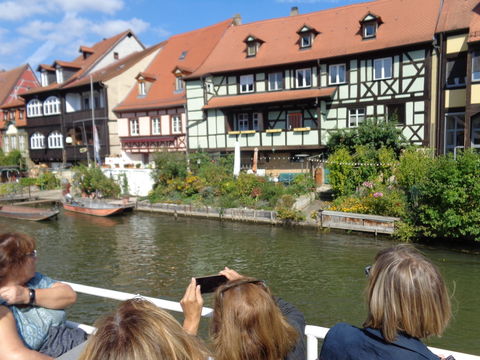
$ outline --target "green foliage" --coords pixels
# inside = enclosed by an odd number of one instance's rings
[[[292,183],[286,189],[287,194],[292,194],[296,196],[299,196],[315,190],[315,182],[310,174],[299,174],[294,177]]]
[[[176,178],[184,179],[187,175],[187,164],[186,157],[184,153],[176,152],[160,152],[155,154],[154,159],[155,165],[155,169],[153,173],[154,179],[157,184],[166,184],[168,180]]]
[[[6,154],[2,151],[0,151],[0,166],[18,166],[22,168],[25,167],[25,160],[22,155],[20,151],[16,150],[13,150]]]
[[[36,185],[38,186],[40,190],[49,190],[58,189],[60,186],[60,181],[52,172],[48,171],[42,173],[36,180],[35,186]]]
[[[279,219],[285,222],[297,222],[304,221],[305,219],[305,215],[300,211],[292,209],[283,208],[279,208],[277,211],[277,219]]]
[[[83,165],[78,166],[73,168],[74,176],[73,175],[74,184],[81,192],[89,195],[96,192],[101,193],[105,197],[114,198],[119,196],[121,189],[119,185],[112,179],[104,175],[101,169],[97,167],[90,168]]]
[[[332,151],[334,151],[339,147],[346,147],[350,152],[354,151],[355,146],[359,145],[363,145],[377,150],[383,147],[393,149],[398,156],[405,145],[406,141],[399,128],[396,127],[396,123],[391,121],[389,122],[372,118],[368,118],[356,128],[338,130],[332,133],[327,144],[328,148]]]
[[[335,194],[341,196],[353,193],[357,185],[356,174],[353,157],[350,153],[348,149],[344,147],[340,147],[328,158],[329,162],[328,167],[330,171],[330,183]]]
[[[21,186],[25,187],[37,185],[37,179],[35,178],[21,178],[20,177],[19,182],[21,185]]]

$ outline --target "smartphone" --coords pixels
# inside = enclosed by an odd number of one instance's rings
[[[199,277],[195,278],[196,282],[196,284],[201,286],[200,287],[201,293],[209,293],[213,292],[220,286],[228,281],[228,279],[223,275],[215,275],[211,276]]]

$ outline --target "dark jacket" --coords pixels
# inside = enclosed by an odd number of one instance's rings
[[[398,334],[396,341],[392,343],[386,342],[380,330],[369,328],[358,328],[345,323],[339,323],[330,329],[324,341],[320,356],[320,360],[378,360],[382,359],[397,360],[439,360],[439,357],[431,352],[419,339],[403,334]]]
[[[305,322],[303,314],[295,307],[289,303],[280,298],[276,297],[275,298],[277,305],[287,320],[290,325],[291,325],[298,331],[299,335],[297,342],[294,348],[285,358],[284,360],[306,360],[305,339],[304,335],[305,331]]]

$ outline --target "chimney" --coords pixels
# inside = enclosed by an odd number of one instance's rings
[[[295,6],[291,8],[290,12],[290,16],[294,16],[299,15],[299,10],[297,6]]]
[[[235,26],[242,25],[242,18],[240,14],[235,14],[233,18],[233,23]]]

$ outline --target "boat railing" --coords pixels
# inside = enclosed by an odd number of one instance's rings
[[[138,294],[134,294],[73,283],[65,282],[73,288],[76,292],[89,295],[116,300],[123,301],[137,297],[141,297],[152,302],[159,307],[166,310],[177,312],[183,312],[179,302],[149,297]],[[319,341],[324,339],[329,329],[324,327],[310,325],[305,326],[305,332],[307,348],[307,360],[314,360],[318,359],[319,347]],[[435,354],[441,354],[446,356],[451,355],[457,360],[480,360],[480,356],[431,347],[428,348]],[[94,332],[95,328],[91,326],[68,321],[66,325],[73,327],[78,327],[90,334]],[[208,307],[203,307],[202,312],[202,317],[211,317],[214,310]]]

